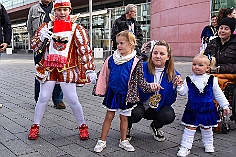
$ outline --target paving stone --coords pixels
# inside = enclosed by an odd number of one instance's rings
[[[10,151],[12,150],[6,149],[2,150],[0,150],[0,153],[1,157],[17,157],[17,155],[15,155],[15,154]]]
[[[19,139],[15,138],[12,138],[6,141],[2,142],[6,148],[7,147],[12,152],[18,156],[21,155],[33,152],[34,150],[34,149],[30,147],[25,143]]]
[[[14,54],[10,55],[2,54],[0,61],[0,103],[4,105],[0,110],[0,157],[54,157],[58,156],[63,157],[97,157],[101,156],[106,157],[151,157],[155,156],[162,157],[171,157],[176,156],[183,132],[184,126],[180,124],[185,105],[187,101],[187,96],[178,96],[176,102],[172,105],[176,113],[176,117],[174,122],[162,128],[165,133],[166,140],[163,142],[156,141],[150,133],[149,126],[151,122],[143,119],[138,123],[133,125],[133,130],[134,136],[130,142],[135,148],[136,152],[128,152],[119,148],[120,130],[120,125],[119,114],[116,114],[112,122],[111,128],[107,137],[107,147],[100,153],[95,153],[93,149],[101,135],[102,125],[106,112],[102,105],[103,97],[92,96],[91,91],[94,85],[88,84],[76,88],[79,100],[83,108],[86,123],[89,127],[90,139],[83,141],[79,140],[79,131],[75,129],[78,125],[72,111],[65,99],[63,100],[67,107],[66,109],[60,110],[53,108],[52,99],[48,102],[45,113],[40,125],[40,135],[38,140],[28,140],[28,135],[30,127],[33,123],[35,105],[34,96],[34,65],[32,54]],[[236,156],[236,139],[236,124],[233,122],[229,122],[231,129],[229,134],[219,134],[214,133],[214,143],[216,150],[214,154],[205,153],[201,139],[201,135],[199,131],[195,135],[192,151],[188,157],[209,157]],[[176,68],[184,78],[191,73],[191,62],[183,62],[181,58],[181,63],[177,60],[175,63]],[[103,61],[95,58],[95,63],[97,67],[96,72],[101,69]]]

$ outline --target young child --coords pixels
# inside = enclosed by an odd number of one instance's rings
[[[52,93],[52,91],[56,83],[59,82],[66,99],[72,110],[79,126],[80,136],[80,140],[87,140],[89,137],[88,127],[85,123],[83,115],[82,107],[78,99],[76,91],[76,83],[84,84],[86,80],[86,74],[88,80],[94,81],[96,79],[96,75],[94,71],[95,67],[93,62],[93,58],[92,53],[88,44],[89,39],[86,30],[82,26],[74,23],[77,17],[78,16],[70,16],[71,9],[71,4],[69,0],[57,0],[54,4],[54,8],[55,18],[51,15],[52,22],[42,24],[35,33],[35,35],[31,42],[31,45],[35,52],[39,52],[42,48],[43,43],[48,40],[49,43],[43,51],[43,56],[40,62],[36,66],[36,77],[40,82],[40,94],[35,109],[34,122],[30,130],[28,137],[29,140],[37,140],[39,135],[39,126],[48,102]],[[51,27],[53,31],[48,31]],[[90,78],[88,79],[89,74]]]
[[[184,132],[182,137],[181,146],[176,156],[186,157],[190,152],[191,147],[192,149],[192,144],[194,139],[194,135],[198,126],[200,126],[202,137],[202,141],[205,148],[205,152],[210,153],[214,152],[213,139],[213,134],[212,127],[215,127],[219,124],[217,123],[220,119],[219,115],[213,99],[216,99],[220,106],[220,107],[224,109],[224,114],[228,116],[230,112],[229,107],[229,103],[218,84],[218,79],[211,75],[206,74],[206,71],[209,71],[210,67],[214,67],[215,62],[215,58],[201,54],[197,54],[193,59],[192,67],[193,75],[187,76],[183,85],[182,82],[175,82],[177,85],[177,91],[179,95],[184,95],[188,94],[188,101],[182,118],[182,122],[185,126]]]
[[[128,83],[132,77],[140,76],[137,83],[141,88],[144,92],[151,92],[156,90],[155,88],[151,89],[151,84],[148,84],[143,77],[142,69],[141,73],[137,74],[137,69],[138,65],[142,65],[142,62],[136,57],[136,52],[134,49],[136,42],[135,36],[127,30],[119,33],[116,38],[117,45],[117,49],[112,56],[108,57],[105,62],[101,70],[99,75],[95,92],[96,95],[105,95],[104,99],[103,104],[107,109],[106,115],[103,124],[102,128],[101,139],[97,143],[94,149],[95,152],[101,152],[106,146],[106,138],[116,111],[120,113],[120,129],[121,137],[119,146],[127,151],[135,151],[134,147],[132,146],[126,138],[126,135],[128,124],[127,116],[131,116],[131,110],[135,107],[134,103],[130,103],[126,101],[128,89]],[[134,74],[135,72],[135,76],[129,76]]]

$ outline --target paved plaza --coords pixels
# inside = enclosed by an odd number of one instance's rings
[[[103,121],[106,111],[101,105],[103,98],[92,96],[91,93],[93,85],[87,84],[83,87],[77,87],[77,93],[80,101],[83,107],[84,115],[86,122],[89,127],[90,135],[90,139],[85,141],[80,141],[79,136],[78,127],[74,116],[65,99],[64,102],[68,108],[61,110],[53,108],[52,100],[49,102],[40,125],[40,134],[39,139],[35,141],[31,141],[27,138],[30,127],[33,122],[35,104],[34,97],[34,69],[33,54],[21,53],[8,54],[2,53],[0,60],[0,102],[3,106],[0,110],[0,157],[100,157],[166,157],[175,157],[180,143],[184,127],[180,123],[187,97],[183,96],[178,96],[177,101],[173,104],[176,114],[176,118],[173,123],[162,128],[167,139],[163,142],[156,141],[150,133],[149,128],[151,121],[142,120],[138,123],[133,125],[133,132],[134,136],[130,143],[136,148],[135,152],[128,152],[118,147],[120,135],[119,128],[119,118],[117,114],[114,119],[107,138],[107,146],[102,153],[95,153],[93,149],[100,136]],[[188,157],[236,157],[236,125],[233,121],[229,122],[231,129],[229,134],[214,133],[214,139],[215,153],[209,154],[205,153],[199,130],[195,135],[193,146],[191,153]],[[187,75],[191,74],[191,58],[175,57],[175,68],[180,72],[183,78]],[[96,68],[96,72],[100,70],[103,62],[103,59],[95,59]]]

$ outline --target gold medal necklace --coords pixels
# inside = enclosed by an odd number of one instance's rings
[[[151,96],[149,100],[150,100],[150,103],[149,104],[151,108],[157,108],[159,105],[160,100],[161,102],[161,93],[160,95],[159,91],[156,91],[154,95]],[[160,86],[162,79],[164,71],[164,69],[161,73],[159,81],[158,82],[156,74],[155,72],[154,79],[154,83],[160,82],[159,83]]]

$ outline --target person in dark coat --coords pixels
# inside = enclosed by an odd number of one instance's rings
[[[6,50],[7,46],[10,44],[12,35],[12,31],[10,19],[8,14],[6,10],[2,4],[0,4],[1,9],[0,10],[0,27],[1,25],[0,30],[0,53]]]
[[[224,18],[220,21],[219,26],[218,33],[218,37],[212,40],[208,45],[205,51],[204,50],[204,55],[208,55],[212,56],[216,58],[216,67],[213,69],[211,69],[211,73],[230,74],[235,74],[236,72],[236,35],[233,34],[233,33],[235,29],[235,23],[233,18]]]
[[[37,4],[36,4],[30,8],[28,16],[27,25],[27,29],[29,33],[31,40],[34,36],[35,31],[39,28],[39,26],[43,24],[43,22],[47,22],[51,21],[49,14],[53,14],[54,13],[53,6],[53,1],[51,0],[42,0]],[[52,99],[54,104],[54,107],[57,109],[65,109],[66,107],[66,106],[62,100],[63,100],[63,93],[61,88],[59,84],[56,84],[53,91],[52,95]],[[40,90],[40,85],[39,81],[35,78],[35,97],[34,97],[37,104]],[[42,54],[37,54],[39,55],[35,55],[34,58],[35,64],[38,64],[42,57]]]
[[[139,52],[140,48],[141,50],[143,38],[142,30],[139,23],[135,20],[136,16],[137,8],[137,6],[133,4],[128,4],[125,8],[125,14],[121,15],[122,16],[115,20],[112,29],[111,38],[113,42],[113,49],[115,50],[117,49],[116,40],[116,35],[120,32],[125,30],[129,30],[135,35],[137,43],[137,46],[136,51]]]

